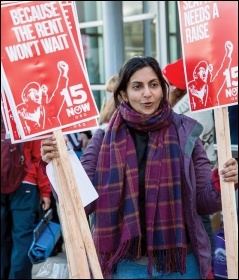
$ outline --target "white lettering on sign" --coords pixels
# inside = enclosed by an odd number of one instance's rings
[[[10,46],[5,46],[6,53],[10,62],[32,58],[34,55],[39,56],[43,54],[48,54],[64,50],[70,48],[69,40],[67,30],[64,30],[64,23],[63,18],[60,17],[62,13],[58,13],[59,4],[55,1],[51,1],[43,4],[28,6],[30,7],[18,7],[10,10],[9,14],[14,25],[11,29],[15,36],[16,40],[15,44],[12,43]]]
[[[210,20],[217,18],[219,18],[219,13],[217,3],[212,3],[216,1],[183,1],[184,18],[185,30],[186,43],[192,43],[196,41],[203,40],[209,38],[209,30],[208,25]]]
[[[38,45],[38,40],[33,41],[11,46],[9,46],[5,48],[9,58],[11,62],[21,60],[32,57],[36,54],[34,53],[36,53],[38,57],[40,55],[40,51]]]
[[[43,47],[46,54],[51,53],[65,49],[68,49],[69,47],[66,37],[67,37],[67,34],[63,34],[55,37],[51,37],[42,39],[40,41]]]
[[[13,10],[10,10],[10,13],[13,24],[16,25],[25,24],[41,20],[48,19],[53,17],[57,17],[61,16],[57,13],[56,1],[51,1],[51,2],[29,7],[17,8]]]
[[[33,25],[35,26],[38,37],[40,38],[57,34],[61,33],[64,31],[61,23],[62,18],[56,18],[54,19],[45,21],[36,23]]]

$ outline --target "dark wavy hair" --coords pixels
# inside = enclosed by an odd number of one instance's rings
[[[120,91],[122,91],[126,92],[127,86],[128,83],[132,75],[137,71],[145,67],[150,67],[153,69],[157,76],[162,88],[163,93],[163,97],[161,103],[160,101],[160,106],[162,106],[167,98],[169,86],[167,82],[164,78],[160,67],[158,62],[155,58],[147,56],[134,56],[125,62],[122,66],[119,72],[119,79],[114,92],[114,99],[116,107],[120,105],[121,99]]]

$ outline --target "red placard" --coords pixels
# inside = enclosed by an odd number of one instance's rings
[[[20,134],[13,115],[7,98],[5,93],[3,84],[2,83],[1,94],[1,108],[5,126],[7,134],[7,138],[11,138],[11,143],[15,143],[24,142]],[[99,126],[98,123],[97,119],[94,119],[79,123],[69,127],[63,128],[62,131],[64,135],[66,134],[78,132],[82,132],[88,130],[97,128]],[[50,137],[52,133],[48,133],[32,138],[30,138],[24,139],[24,141],[28,141]]]
[[[62,5],[61,1],[29,1],[21,2],[16,3],[1,5],[1,17],[3,29],[2,30],[2,41],[1,45],[2,59],[2,71],[5,82],[5,88],[9,103],[23,140],[25,139],[44,134],[48,132],[67,127],[91,120],[95,123],[99,113],[92,93],[89,86],[88,77],[82,59],[84,55],[79,53],[81,50],[75,41],[69,26],[69,21],[75,21],[75,17],[72,19],[72,13],[68,13],[67,17]]]
[[[238,1],[178,1],[178,5],[180,18],[181,33],[183,53],[186,78],[187,82],[187,90],[189,95],[191,111],[195,111],[204,110],[210,108],[219,107],[237,104],[238,100]]]

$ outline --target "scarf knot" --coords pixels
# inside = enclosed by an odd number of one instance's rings
[[[173,114],[170,103],[166,101],[164,106],[163,107],[152,114],[148,115],[144,114],[141,114],[132,109],[129,103],[124,102],[123,101],[119,107],[120,114],[124,121],[127,126],[140,131],[149,132],[158,130],[164,127],[169,125],[172,122],[173,118]]]

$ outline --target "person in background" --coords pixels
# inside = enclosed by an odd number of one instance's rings
[[[163,74],[169,84],[169,100],[172,105],[174,112],[186,115],[196,120],[203,125],[203,129],[200,137],[201,139],[212,169],[217,168],[217,154],[214,148],[215,130],[214,120],[212,110],[200,111],[192,113],[189,106],[189,98],[187,92],[185,76],[184,71],[183,60],[182,58],[167,65],[163,70]],[[214,255],[215,248],[214,243],[214,235],[211,224],[211,220],[209,215],[203,215],[201,217],[206,230],[210,239],[211,245],[211,252],[212,258]]]
[[[137,56],[125,61],[119,73],[119,82],[114,92],[115,103],[117,108],[110,120],[106,130],[99,129],[94,133],[90,142],[80,160],[99,195],[98,199],[85,207],[86,213],[94,215],[92,233],[95,246],[104,277],[115,279],[148,279],[152,278],[167,279],[181,278],[188,279],[212,278],[211,265],[210,242],[199,215],[207,215],[221,210],[221,202],[220,185],[218,170],[212,170],[200,137],[202,130],[202,125],[195,120],[184,115],[179,115],[173,111],[167,98],[168,94],[168,84],[164,78],[158,62],[152,57]],[[45,173],[46,164],[59,156],[54,136],[53,136],[43,140],[41,149],[42,159],[40,165]],[[233,157],[225,163],[223,170],[219,171],[224,180],[238,183],[237,161]]]
[[[102,104],[102,106],[100,112],[100,116],[99,123],[101,128],[102,128],[106,127],[112,115],[116,109],[114,99],[113,93],[118,81],[118,74],[114,74],[116,75],[111,76],[108,81],[107,80],[105,91],[106,89],[107,95]]]
[[[87,131],[82,132],[67,134],[65,137],[66,142],[68,149],[73,149],[75,152],[78,158],[80,158],[81,157],[89,142],[92,137],[92,132],[89,130]]]
[[[14,193],[5,194],[1,193],[1,279],[32,279],[32,268],[33,266],[28,255],[29,250],[33,240],[33,231],[42,217],[44,211],[48,210],[50,206],[50,202],[51,189],[48,177],[44,174],[39,166],[41,142],[41,140],[35,140],[33,141],[28,141],[23,143],[23,151],[25,162],[26,175],[18,189]]]

